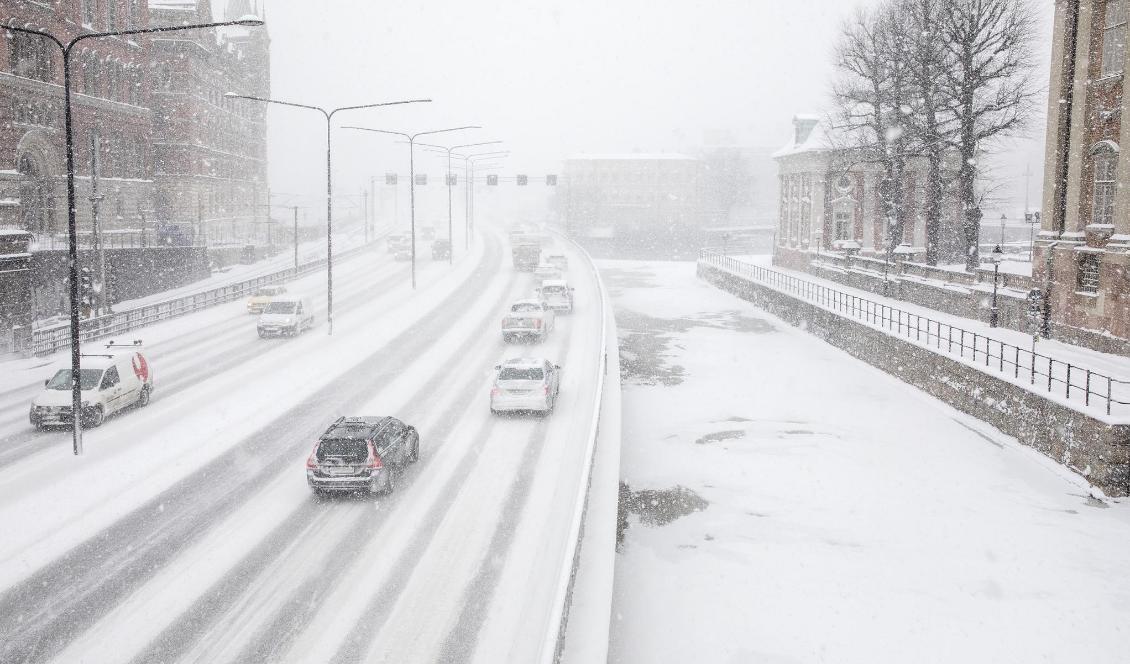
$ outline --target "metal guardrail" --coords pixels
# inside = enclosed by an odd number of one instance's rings
[[[987,369],[1027,382],[1033,390],[1061,396],[1070,402],[1082,402],[1083,406],[1104,405],[1106,414],[1130,415],[1130,382],[1114,378],[1088,368],[1066,362],[971,331],[862,297],[847,293],[801,278],[725,256],[708,249],[700,251],[700,261],[734,274],[758,281],[775,289],[839,313],[881,328],[939,351],[951,354],[956,351],[959,356]]]
[[[599,271],[590,255],[576,242],[569,240],[585,258],[593,274],[599,293],[601,343],[598,358],[598,378],[594,399],[594,412],[587,437],[584,466],[578,491],[578,496],[571,519],[568,544],[568,553],[559,575],[551,617],[538,660],[538,664],[555,664],[560,661],[564,646],[573,589],[579,567],[582,541],[601,415],[606,374],[608,367],[608,307],[607,296]]]
[[[80,322],[80,342],[121,334],[147,325],[196,312],[214,306],[250,296],[259,287],[283,282],[315,272],[325,266],[327,259],[321,258],[306,263],[224,286],[179,297],[165,301],[116,312],[112,314],[86,319]],[[35,330],[32,334],[31,349],[34,356],[44,356],[70,346],[70,331],[68,323],[61,323],[55,326]],[[335,259],[343,259],[367,249],[371,245],[363,245],[334,254]]]

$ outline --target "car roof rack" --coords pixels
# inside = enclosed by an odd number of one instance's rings
[[[113,340],[110,340],[104,347],[108,349],[126,349],[124,348],[134,349],[142,347],[143,343],[141,339],[135,339],[131,342],[127,343],[117,343]]]

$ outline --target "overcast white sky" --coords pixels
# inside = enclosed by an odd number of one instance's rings
[[[512,153],[506,168],[535,175],[558,171],[563,157],[575,152],[670,151],[695,148],[720,131],[730,133],[738,145],[777,147],[787,141],[792,114],[819,111],[827,101],[831,46],[841,21],[858,4],[850,0],[704,0],[697,2],[638,0],[509,1],[268,0],[265,12],[272,41],[272,94],[277,98],[329,106],[423,97],[435,99],[433,103],[341,114],[341,123],[410,131],[470,124],[484,125],[485,129],[449,135],[453,143],[503,139]],[[270,172],[274,191],[317,195],[322,186],[322,137],[317,116],[277,107],[270,110]],[[335,135],[337,165],[334,178],[341,191],[356,192],[369,177],[391,171],[407,172],[406,149],[389,138],[340,130]],[[1021,170],[1027,161],[1038,172],[1042,156],[1043,121],[1032,129],[1034,141],[1018,142],[1003,171]],[[1051,1],[1035,0],[1044,18],[1040,41],[1050,39]],[[441,174],[441,165],[425,157],[420,160],[433,177]],[[440,198],[443,187],[431,187],[420,196]],[[1039,176],[1033,178],[1034,201],[1039,188]]]

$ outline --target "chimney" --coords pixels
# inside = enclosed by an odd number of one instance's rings
[[[806,142],[819,122],[819,117],[811,115],[798,115],[793,117],[793,122],[795,131],[794,140],[794,144],[799,146]]]

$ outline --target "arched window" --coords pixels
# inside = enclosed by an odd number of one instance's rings
[[[1110,141],[1102,141],[1092,149],[1093,191],[1092,224],[1112,224],[1116,183],[1116,173],[1118,158],[1118,145]]]
[[[1107,0],[1105,8],[1103,34],[1103,46],[1101,68],[1101,77],[1117,75],[1123,73],[1126,46],[1127,24],[1127,0]]]

